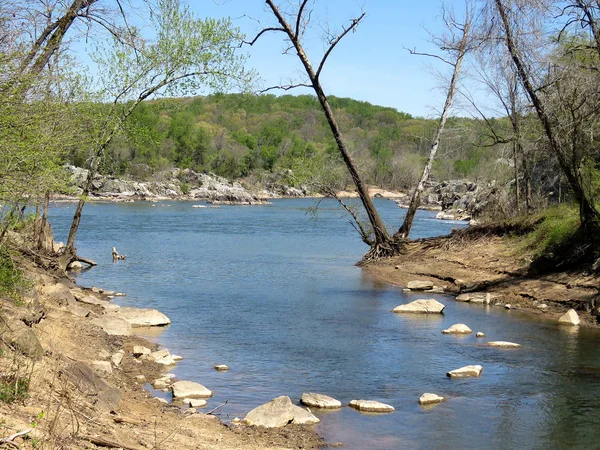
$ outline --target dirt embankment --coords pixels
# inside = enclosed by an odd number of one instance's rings
[[[463,233],[457,233],[451,236],[421,240],[409,243],[404,254],[393,258],[371,263],[363,267],[365,271],[376,278],[404,288],[410,281],[419,280],[431,281],[438,286],[443,286],[448,293],[457,294],[471,292],[489,292],[492,298],[491,305],[505,306],[552,318],[557,318],[571,308],[577,311],[584,326],[598,327],[596,316],[591,313],[598,302],[600,291],[600,275],[587,273],[585,270],[553,273],[539,276],[529,276],[528,271],[531,260],[517,251],[515,239],[491,235],[478,235],[470,236]]]
[[[0,448],[80,449],[107,448],[170,450],[191,449],[259,449],[320,448],[324,443],[310,427],[290,426],[280,429],[253,428],[240,425],[226,425],[219,420],[218,413],[208,414],[210,407],[196,412],[161,402],[143,389],[146,382],[154,380],[164,374],[169,368],[132,355],[133,345],[142,345],[153,349],[157,346],[136,336],[111,336],[90,321],[102,313],[99,306],[74,304],[69,293],[79,290],[86,295],[99,295],[75,286],[67,279],[58,280],[43,272],[30,270],[29,275],[36,280],[36,287],[30,290],[19,304],[9,300],[0,301],[0,316],[2,320],[0,364]],[[14,386],[19,386],[16,400],[5,404],[6,396],[14,394]],[[28,380],[28,390],[23,380]]]

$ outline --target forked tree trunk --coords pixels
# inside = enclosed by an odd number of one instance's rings
[[[438,149],[440,140],[443,133],[449,112],[451,108],[456,88],[463,59],[467,50],[467,44],[469,37],[470,22],[467,15],[467,21],[464,26],[463,33],[459,46],[452,76],[444,105],[434,140],[431,146],[427,161],[420,179],[413,193],[409,207],[403,222],[395,237],[400,238],[408,238],[410,233],[416,212],[421,202],[421,196],[425,188],[425,184],[429,178]]]

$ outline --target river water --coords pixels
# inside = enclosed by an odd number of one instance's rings
[[[422,297],[370,279],[354,265],[367,250],[334,202],[323,201],[316,221],[304,210],[314,203],[310,199],[274,200],[271,205],[248,207],[192,208],[193,202],[175,202],[86,205],[78,239],[78,253],[97,261],[99,266],[78,276],[79,283],[128,293],[118,301],[121,305],[157,308],[169,316],[174,323],[152,338],[174,353],[185,357],[173,370],[178,378],[200,382],[215,392],[208,409],[227,401],[220,418],[243,417],[247,411],[280,395],[288,395],[297,402],[303,392],[320,392],[334,397],[346,404],[353,399],[375,399],[395,406],[394,414],[367,415],[347,407],[331,412],[312,411],[322,420],[315,429],[330,442],[341,441],[346,449],[483,448],[600,448],[600,332],[571,328],[503,309],[457,303],[447,295],[426,295],[447,305],[442,316],[395,315],[389,311],[397,305]],[[462,224],[434,220],[434,213],[419,211],[415,223],[413,236],[441,235]],[[73,207],[53,208],[51,218],[57,240],[65,240]],[[445,372],[472,363],[485,367],[479,379],[450,380]],[[391,228],[398,227],[403,212],[390,201],[376,198],[376,204]],[[465,323],[475,331],[484,331],[487,337],[442,335],[440,331],[455,323]],[[449,397],[446,402],[426,409],[416,402],[424,391]],[[487,340],[506,340],[523,344],[521,349],[492,349],[480,344]],[[128,255],[128,260],[112,263],[111,246]],[[215,364],[228,364],[232,369],[222,374],[212,369]]]

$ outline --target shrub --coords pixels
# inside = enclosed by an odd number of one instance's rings
[[[5,246],[0,246],[0,296],[6,296],[15,300],[20,300],[22,291],[28,287],[28,281],[24,278],[23,273],[15,264],[8,250]]]
[[[18,400],[22,400],[27,397],[29,389],[29,378],[20,378],[14,375],[9,375],[0,377],[0,401],[4,403],[12,403]]]

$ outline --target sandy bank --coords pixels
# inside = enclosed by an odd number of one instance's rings
[[[600,279],[599,274],[590,274],[583,271],[560,272],[536,277],[526,274],[530,262],[516,251],[514,240],[495,236],[466,237],[460,233],[453,236],[428,239],[411,242],[407,247],[405,254],[389,259],[374,262],[364,266],[365,272],[380,280],[405,288],[410,281],[419,280],[432,281],[435,285],[445,287],[445,292],[457,295],[468,292],[481,292],[490,293],[492,298],[491,307],[504,307],[509,304],[511,309],[523,311],[555,320],[569,309],[574,308],[581,318],[581,326],[598,327],[597,320],[588,311],[590,302],[600,294]]]

